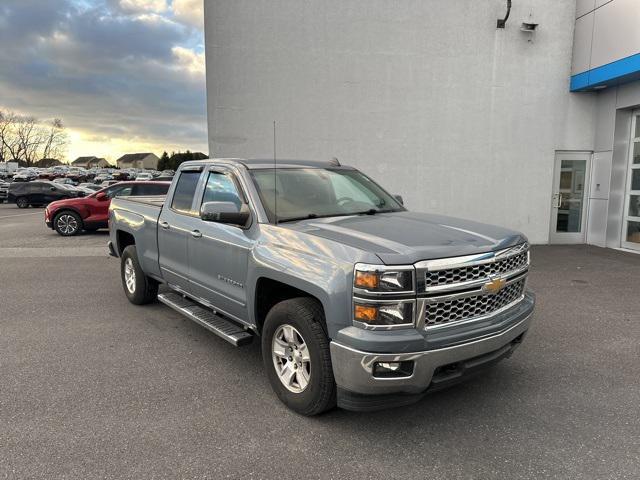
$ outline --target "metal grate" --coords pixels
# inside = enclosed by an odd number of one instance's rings
[[[496,295],[484,294],[442,302],[427,304],[425,323],[427,327],[451,323],[463,320],[468,320],[491,314],[515,301],[523,295],[525,286],[525,278],[507,286]]]
[[[427,271],[425,275],[426,279],[426,287],[430,287],[453,284],[485,278],[489,277],[493,275],[498,275],[517,270],[526,266],[528,261],[527,252],[524,252],[496,262],[465,267],[433,271]]]

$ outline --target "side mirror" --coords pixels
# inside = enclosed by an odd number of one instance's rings
[[[101,192],[96,195],[96,200],[99,201],[105,201],[109,199],[108,195],[104,192]]]
[[[400,195],[393,195],[396,200],[402,205],[404,205],[403,197]]]
[[[250,211],[247,204],[242,204],[240,208],[233,202],[215,202],[207,202],[202,205],[200,212],[200,218],[204,221],[242,226],[246,225],[250,218]]]
[[[57,190],[56,187],[52,186],[50,187],[50,191],[55,191]]]

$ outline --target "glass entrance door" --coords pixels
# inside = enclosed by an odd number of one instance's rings
[[[627,181],[627,186],[625,198],[625,205],[621,246],[630,249],[640,250],[640,111],[635,111],[633,116],[632,125],[632,135],[629,152],[629,157]]]
[[[555,161],[550,230],[550,243],[585,243],[585,238],[586,217],[585,212],[591,153],[581,152],[557,152]]]

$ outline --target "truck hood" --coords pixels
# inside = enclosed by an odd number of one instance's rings
[[[288,225],[291,229],[331,240],[374,253],[386,264],[411,264],[418,261],[480,253],[506,248],[527,241],[521,233],[503,228],[471,221],[444,216],[410,212],[401,212],[307,220]]]

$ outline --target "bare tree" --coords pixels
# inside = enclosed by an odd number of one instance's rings
[[[0,161],[13,160],[23,161],[29,167],[42,158],[52,158],[64,156],[69,141],[62,120],[57,118],[44,124],[34,117],[30,116],[19,116],[12,112],[0,112]]]

